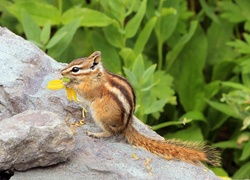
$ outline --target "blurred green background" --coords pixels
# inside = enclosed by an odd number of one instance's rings
[[[218,168],[211,168],[218,176],[235,178],[239,179],[250,178],[250,58],[250,0],[84,0],[0,0],[0,25],[5,27],[34,43],[50,56],[61,62],[69,62],[73,59],[90,55],[94,51],[98,50],[102,52],[103,63],[109,71],[120,74],[128,79],[134,87],[137,97],[136,116],[166,138],[178,138],[190,141],[206,141],[211,145],[221,150],[223,166]]]

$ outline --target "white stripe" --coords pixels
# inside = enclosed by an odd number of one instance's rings
[[[126,98],[121,92],[118,88],[114,87],[112,87],[109,83],[105,83],[105,84],[104,86],[110,91],[117,95],[118,98],[121,102],[127,114],[129,114],[131,109],[131,108]]]
[[[81,68],[80,69],[78,72],[75,73],[73,72],[71,73],[75,74],[87,73],[95,71],[98,69],[102,72],[103,71],[103,67],[101,63],[97,64],[99,65],[96,65],[95,69],[91,70],[93,69],[81,69],[82,68],[82,65],[76,65],[72,66],[71,70],[74,66],[75,67]]]

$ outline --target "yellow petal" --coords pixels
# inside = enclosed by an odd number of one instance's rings
[[[52,80],[47,83],[49,84],[58,84],[62,83],[62,80],[60,79],[54,79],[56,80]]]
[[[136,159],[137,161],[138,159],[138,157],[133,153],[132,152],[132,157]]]
[[[58,90],[64,88],[64,85],[62,80],[58,79],[54,80],[50,80],[52,81],[48,82],[47,87],[47,89],[54,90]]]
[[[71,88],[66,88],[67,98],[71,101],[72,100],[77,101],[77,95],[75,91]]]

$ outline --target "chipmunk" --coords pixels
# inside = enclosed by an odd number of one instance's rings
[[[220,158],[217,151],[213,148],[207,145],[187,142],[176,140],[166,140],[164,141],[152,139],[144,135],[134,128],[132,124],[135,107],[136,99],[134,91],[130,83],[124,78],[110,72],[103,67],[101,60],[101,52],[97,51],[86,57],[74,60],[61,71],[62,76],[70,79],[70,82],[66,82],[65,86],[69,88],[73,88],[80,96],[90,103],[90,107],[94,121],[100,126],[103,131],[99,133],[87,132],[88,135],[96,138],[109,137],[118,133],[123,133],[129,143],[143,148],[168,160],[175,159],[195,164],[199,164],[201,162],[206,162],[211,165],[216,166],[220,166]]]

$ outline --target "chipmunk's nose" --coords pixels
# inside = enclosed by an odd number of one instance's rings
[[[62,72],[60,72],[63,77],[64,75],[65,77],[66,73],[64,68],[63,70],[60,71]]]

